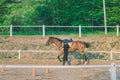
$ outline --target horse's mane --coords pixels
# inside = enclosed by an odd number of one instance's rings
[[[62,42],[64,41],[56,37],[49,37],[52,39],[56,39],[61,42]]]

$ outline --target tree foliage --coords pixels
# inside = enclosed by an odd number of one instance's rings
[[[21,25],[23,26],[28,25],[26,26],[33,25],[56,25],[73,26],[83,25],[86,26],[100,26],[104,25],[103,8],[103,4],[102,0],[0,0],[0,25],[11,25],[17,26]],[[107,25],[113,26],[114,25],[120,25],[120,5],[119,0],[106,0],[106,7],[107,21]]]

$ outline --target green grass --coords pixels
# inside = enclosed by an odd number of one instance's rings
[[[74,32],[76,31],[47,31],[46,30],[45,35],[79,35],[79,32],[78,31]],[[104,36],[105,34],[105,32],[103,31],[96,31],[92,32],[88,31],[82,31],[82,36],[90,36],[95,35]],[[43,35],[42,32],[13,32],[12,36],[13,35]],[[112,36],[116,36],[117,33],[114,31],[110,31],[112,32],[108,32],[107,35]],[[0,32],[0,35],[8,35],[9,37],[10,33],[8,32]]]
[[[13,32],[13,35],[42,35],[42,32]]]
[[[12,55],[8,54],[7,55],[5,54],[1,54],[0,57],[0,59],[8,59],[12,58]]]
[[[28,46],[24,45],[23,44],[22,50],[27,50],[28,48]]]
[[[2,44],[4,42],[0,40],[0,44]]]
[[[8,32],[0,32],[0,35],[10,35],[10,33]]]
[[[95,31],[97,32],[90,32],[82,33],[82,36],[93,36],[94,35],[105,36],[105,32],[99,31]],[[107,35],[110,36],[116,36],[118,34],[115,32],[107,32]]]

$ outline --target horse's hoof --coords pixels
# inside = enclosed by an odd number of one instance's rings
[[[58,60],[61,62],[62,62],[62,60]]]
[[[70,63],[67,65],[72,65]]]
[[[84,65],[87,65],[88,63],[89,62],[85,62]]]
[[[71,63],[69,62],[67,62],[67,65],[71,65]]]

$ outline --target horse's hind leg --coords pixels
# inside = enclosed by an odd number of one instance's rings
[[[88,60],[86,54],[85,53],[81,54],[83,55],[83,64],[87,65],[85,64],[89,63],[86,61]]]
[[[84,51],[80,51],[82,55],[83,60],[83,64],[87,64],[88,63],[87,60],[88,60],[86,55]]]
[[[71,65],[71,59],[68,59],[67,64],[70,65]]]
[[[85,65],[88,64],[88,60],[86,54],[85,55],[85,64],[84,62]]]

